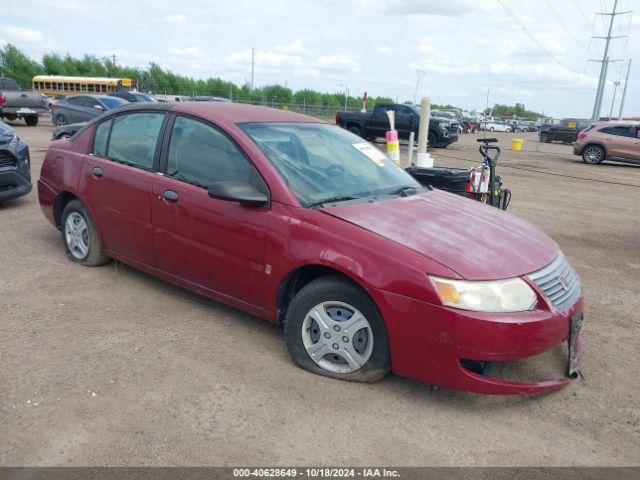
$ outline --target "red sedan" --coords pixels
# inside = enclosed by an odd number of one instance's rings
[[[583,301],[579,279],[555,243],[539,229],[515,216],[464,198],[423,187],[367,142],[336,126],[303,115],[248,105],[203,103],[129,105],[104,114],[69,139],[53,141],[44,161],[37,190],[44,215],[60,230],[69,259],[86,266],[98,266],[113,259],[284,326],[287,347],[294,362],[306,370],[335,378],[368,382],[382,379],[389,371],[424,382],[473,392],[507,394],[530,394],[560,389],[578,372]],[[486,367],[495,361],[510,361],[537,355],[565,342],[569,343],[566,376],[544,382],[514,382],[488,376]]]

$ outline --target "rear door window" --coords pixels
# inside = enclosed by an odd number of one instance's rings
[[[160,131],[165,117],[165,113],[132,113],[115,117],[111,131],[107,152],[108,158],[129,165],[149,170],[153,169],[156,148]]]
[[[601,129],[600,132],[606,134],[634,138],[634,133],[630,127],[617,126],[615,127],[606,127]]]

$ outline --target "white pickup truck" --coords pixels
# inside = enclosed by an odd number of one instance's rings
[[[11,121],[20,118],[24,119],[28,126],[37,126],[39,113],[46,111],[46,97],[39,93],[35,93],[21,90],[19,86],[13,79],[6,77],[0,77],[0,119],[6,118]]]

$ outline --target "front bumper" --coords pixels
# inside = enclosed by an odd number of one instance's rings
[[[504,314],[494,314],[453,309],[427,303],[383,290],[371,290],[370,293],[381,310],[388,332],[391,350],[392,369],[396,374],[435,385],[472,392],[490,394],[535,394],[553,391],[565,387],[571,381],[568,377],[539,382],[518,382],[488,377],[465,368],[461,362],[465,361],[488,362],[505,362],[523,359],[541,354],[567,341],[569,334],[571,317],[582,312],[583,304],[582,296],[566,311],[558,312],[542,306],[536,311]],[[579,339],[575,347],[582,350]]]
[[[31,191],[32,187],[30,169],[30,159],[28,147],[25,143],[20,143],[16,149],[4,149],[0,150],[4,158],[13,158],[13,161],[8,166],[0,167],[0,201],[16,198],[27,194]]]
[[[16,198],[28,194],[32,189],[32,184],[29,178],[25,176],[15,168],[10,168],[6,169],[0,169],[0,201]]]

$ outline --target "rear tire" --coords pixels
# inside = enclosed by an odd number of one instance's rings
[[[356,284],[340,275],[329,275],[310,282],[295,295],[287,311],[285,321],[285,340],[291,358],[300,367],[313,373],[337,379],[369,383],[379,381],[387,375],[390,369],[390,348],[385,325],[381,315],[372,299]]]
[[[38,115],[31,115],[33,116],[28,116],[24,118],[25,122],[27,126],[37,126],[38,124],[39,119]]]
[[[58,114],[60,115],[57,115],[54,122],[56,126],[59,126],[66,125],[68,122],[66,118],[63,114]]]
[[[85,206],[78,200],[72,200],[65,207],[62,214],[61,229],[63,241],[67,255],[70,260],[85,266],[95,267],[108,263],[109,259],[104,253],[99,235],[91,216]]]
[[[582,156],[583,162],[588,164],[593,165],[601,164],[606,158],[606,153],[603,147],[596,145],[588,145],[583,149]]]
[[[362,137],[362,131],[360,127],[356,126],[349,126],[347,130],[352,133],[360,137]]]

